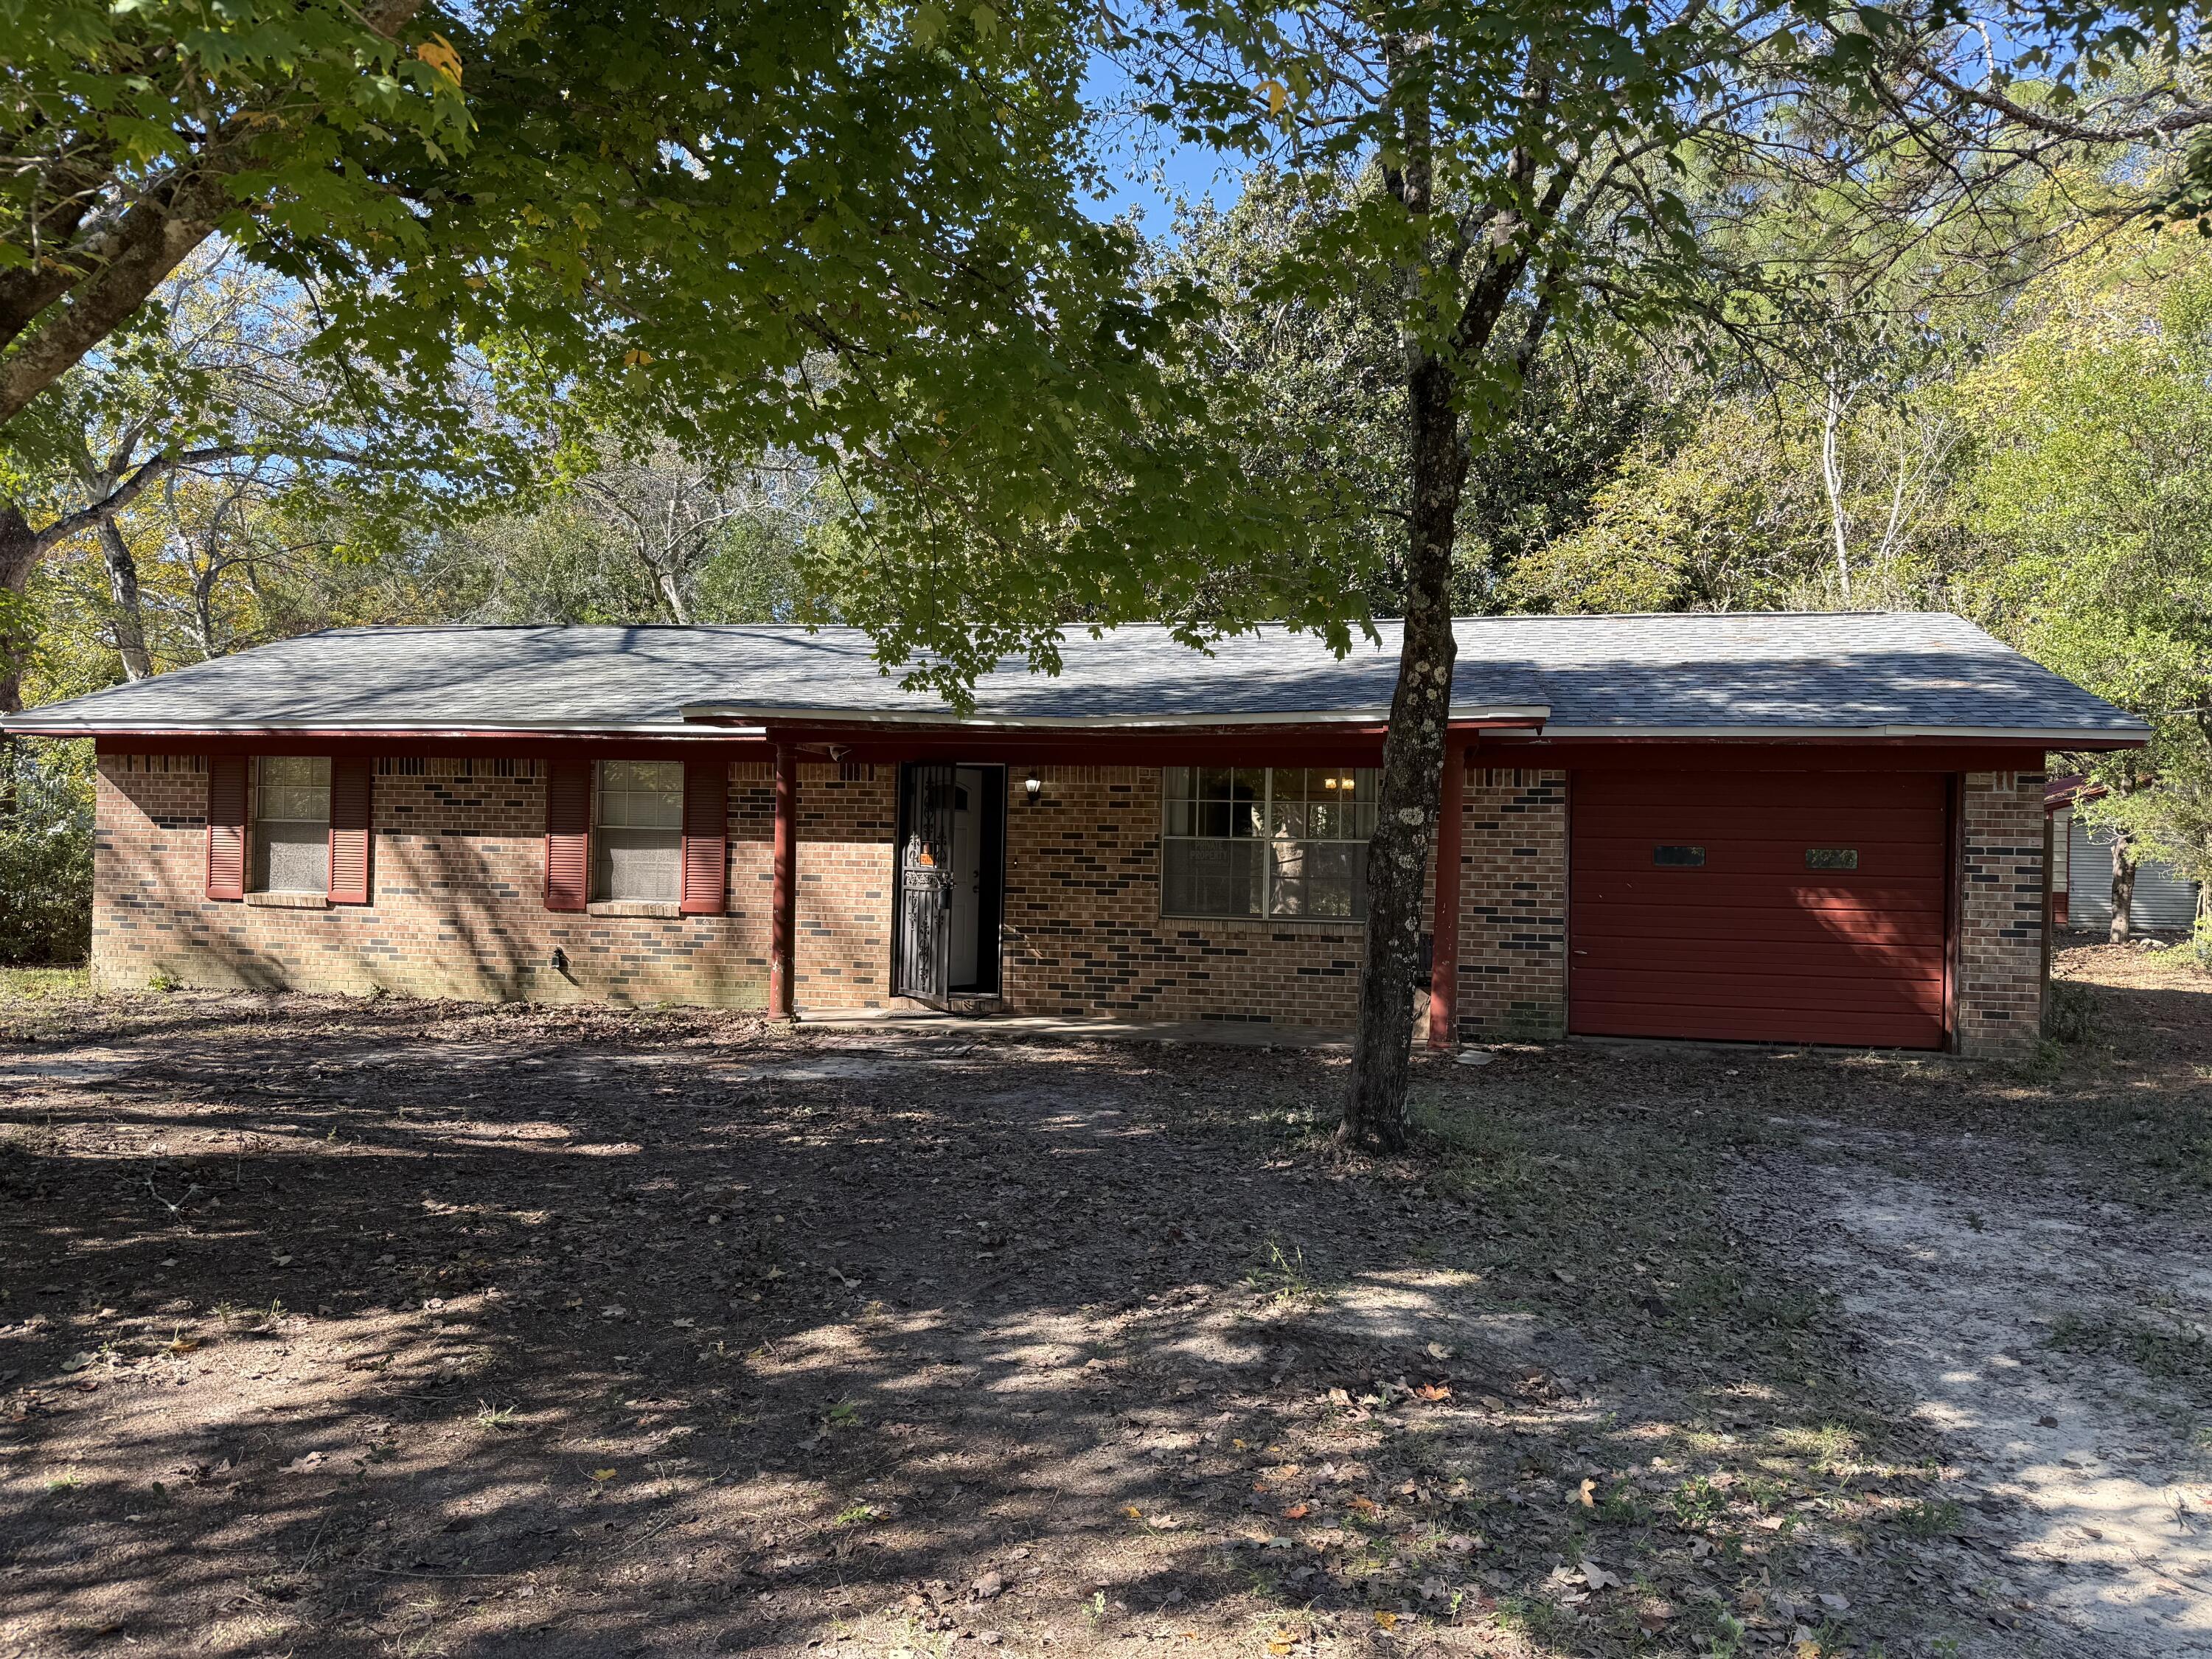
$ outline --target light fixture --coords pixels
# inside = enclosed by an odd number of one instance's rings
[[[1040,799],[1042,788],[1042,779],[1033,768],[1025,778],[1024,787],[1029,800],[1033,804]]]

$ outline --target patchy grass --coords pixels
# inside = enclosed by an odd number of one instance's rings
[[[91,994],[88,969],[82,967],[0,967],[0,1003],[13,1001],[35,1001],[51,999],[86,997]]]

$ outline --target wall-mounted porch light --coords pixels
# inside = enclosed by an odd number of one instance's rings
[[[1042,790],[1042,780],[1036,769],[1032,769],[1024,779],[1024,787],[1028,799],[1032,805],[1038,801]]]

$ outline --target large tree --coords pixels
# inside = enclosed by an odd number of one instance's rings
[[[1424,871],[1436,830],[1455,653],[1450,620],[1470,476],[1523,410],[1533,372],[1553,345],[1724,345],[1739,353],[1840,337],[1856,296],[1876,290],[1866,261],[1967,267],[2033,231],[2007,224],[2008,211],[2088,148],[2118,161],[2187,140],[2209,118],[2173,56],[2093,8],[1822,4],[1428,0],[1224,0],[1193,6],[1137,2],[1111,17],[1107,40],[1175,133],[1316,180],[1262,264],[1240,266],[1231,295],[1197,270],[1174,293],[1196,341],[1181,370],[1221,394],[1206,420],[1152,420],[1152,441],[1101,450],[1108,462],[1151,456],[1152,473],[1100,464],[1092,501],[1110,509],[979,544],[902,547],[890,538],[841,571],[841,604],[890,640],[889,654],[930,653],[923,680],[956,679],[1013,650],[1049,665],[1063,620],[1168,616],[1194,639],[1270,618],[1320,629],[1337,642],[1369,622],[1377,586],[1393,586],[1402,641],[1369,869],[1360,1023],[1342,1133],[1388,1147],[1402,1145]],[[1245,468],[1247,456],[1294,453],[1310,438],[1263,395],[1208,307],[1245,303],[1292,315],[1345,295],[1376,297],[1398,351],[1387,394],[1401,410],[1404,519],[1395,573],[1381,569],[1376,537],[1325,470]],[[1218,523],[1280,534],[1214,538],[1197,562],[1170,526],[1115,517],[1115,488],[1210,468]]]
[[[496,0],[468,5],[410,0],[242,0],[212,9],[181,0],[0,0],[9,70],[0,119],[0,444],[142,319],[181,261],[215,238],[298,287],[319,329],[305,348],[363,365],[415,418],[465,435],[471,407],[450,391],[457,372],[481,371],[524,417],[552,427],[597,422],[726,455],[796,450],[841,468],[859,498],[876,501],[914,473],[871,465],[926,452],[933,472],[988,477],[1011,502],[1042,490],[1058,513],[1061,477],[1043,471],[1070,407],[1122,408],[1154,379],[1145,343],[1161,326],[1134,295],[1134,239],[1080,212],[1083,46],[1071,7],[1006,0],[958,7],[757,0]],[[0,498],[0,593],[20,594],[45,550],[37,501]],[[148,482],[181,459],[166,450],[139,459]]]
[[[2203,239],[2186,228],[2106,241],[2031,287],[2015,309],[2014,335],[1960,381],[1960,420],[1972,435],[1957,488],[1965,517],[1984,540],[1975,586],[1990,622],[2033,655],[2152,723],[2150,752],[2081,756],[2080,765],[2105,789],[2080,809],[2114,839],[2113,941],[2128,936],[2127,898],[2138,856],[2158,857],[2191,878],[2212,883],[2212,263]]]

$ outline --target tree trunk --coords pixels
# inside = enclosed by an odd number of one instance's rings
[[[1337,1138],[1397,1150],[1407,1135],[1407,1097],[1425,873],[1437,832],[1455,650],[1451,613],[1450,571],[1457,514],[1468,459],[1461,439],[1452,370],[1433,355],[1424,355],[1413,368],[1410,386],[1413,506],[1401,660],[1385,743],[1378,823],[1368,852],[1368,902],[1360,1006],[1350,1093]]]
[[[2137,862],[2132,838],[2124,832],[2116,834],[2112,848],[2111,918],[2107,942],[2115,945],[2125,944],[2130,936],[2130,912],[2136,873]]]
[[[100,539],[115,615],[114,626],[116,643],[128,680],[137,681],[151,677],[153,671],[146,643],[143,612],[135,557],[113,518],[100,521]]]
[[[0,715],[22,712],[21,678],[33,641],[27,599],[28,585],[40,557],[39,538],[19,507],[12,503],[0,503]]]

